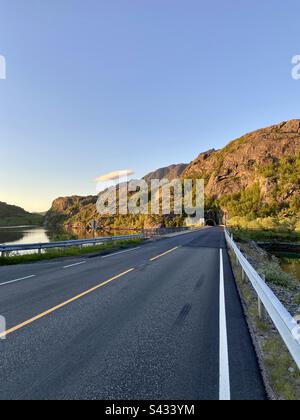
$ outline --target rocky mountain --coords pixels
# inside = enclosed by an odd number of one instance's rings
[[[295,158],[300,156],[300,120],[295,120],[286,122],[250,133],[232,142],[223,149],[217,151],[213,150],[200,154],[188,167],[184,173],[184,177],[203,176],[206,181],[206,194],[215,198],[219,198],[226,194],[238,193],[245,188],[259,182],[263,191],[270,192],[272,181],[270,177],[266,177],[261,173],[263,168],[279,163],[283,159]]]
[[[292,120],[250,133],[230,143],[224,148],[220,150],[211,150],[201,154],[192,162],[188,165],[181,164],[163,168],[146,175],[144,179],[149,183],[154,178],[158,179],[167,178],[171,180],[177,177],[186,178],[204,178],[206,186],[206,195],[211,205],[221,209],[227,213],[229,217],[244,216],[251,218],[275,216],[294,217],[300,216],[300,120]],[[86,224],[94,218],[98,218],[95,206],[97,197],[68,197],[55,200],[51,209],[46,216],[47,223],[59,223]],[[118,220],[119,225],[136,223],[136,218],[132,220]],[[117,221],[113,218],[106,223],[113,224]],[[137,224],[146,223],[141,218]]]
[[[89,225],[92,220],[99,219],[95,204],[96,204],[98,197],[94,196],[82,197],[84,196],[72,196],[70,197],[61,197],[55,200],[54,201],[51,208],[47,213],[45,217],[45,225],[50,226],[69,225],[73,227],[78,228]],[[180,164],[158,169],[158,170],[146,175],[143,179],[148,183],[150,183],[152,179],[163,179],[165,178],[171,181],[176,178],[181,176],[188,165],[186,164]],[[115,221],[110,219],[102,222],[105,224]]]
[[[32,214],[26,211],[22,208],[2,202],[0,202],[0,226],[9,226],[32,225],[41,225],[43,222],[43,216],[36,214]]]
[[[147,175],[143,178],[147,183],[149,183],[154,179],[160,179],[158,180],[166,179],[170,181],[171,181],[177,178],[181,178],[181,177],[188,166],[187,164],[179,164],[177,165],[172,165],[167,167],[161,168]]]
[[[203,177],[206,182],[206,195],[219,204],[220,208],[228,213],[229,217],[240,216],[251,218],[275,216],[298,216],[300,209],[300,120],[292,120],[250,133],[232,142],[223,149],[218,151],[212,150],[199,156],[189,166],[184,173],[183,177]]]
[[[45,217],[45,226],[56,226],[71,223],[75,228],[76,225],[81,226],[81,223],[87,224],[97,216],[97,211],[95,205],[97,201],[98,196],[89,196],[85,197],[79,196],[73,196],[69,197],[61,197],[56,199],[53,203],[51,209],[47,213]]]

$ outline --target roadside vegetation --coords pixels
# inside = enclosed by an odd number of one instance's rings
[[[9,257],[0,257],[0,265],[12,265],[30,263],[47,260],[66,257],[73,257],[89,255],[94,254],[104,255],[109,254],[113,252],[137,246],[143,243],[145,241],[142,239],[132,239],[130,240],[116,241],[102,244],[102,245],[78,247],[65,248],[48,250],[41,254],[33,253],[35,254],[19,255],[16,254]]]
[[[231,250],[230,255],[235,276],[248,323],[257,352],[267,390],[270,398],[276,400],[300,400],[300,372],[268,315],[264,312],[262,320],[259,316],[258,303],[257,296],[249,280],[242,277],[241,270],[237,263]],[[285,274],[275,260],[268,261],[263,254],[253,248],[247,256],[252,263],[256,260],[256,267],[262,274],[266,275],[266,280],[286,307],[294,314],[300,303],[300,284],[291,276]]]
[[[238,217],[238,216],[229,220],[228,225],[236,240],[244,241],[255,240],[253,241],[276,242],[287,242],[300,243],[300,223],[299,219],[295,217],[289,218],[271,217],[263,218],[259,218],[252,220],[245,217]]]
[[[224,195],[219,201],[220,207],[225,210],[231,217],[245,217],[249,220],[254,220],[260,218],[265,218],[274,217],[279,219],[294,218],[299,220],[300,184],[300,157],[280,158],[274,163],[259,167],[254,167],[254,171],[260,181],[258,181],[253,185],[246,188],[237,193]]]

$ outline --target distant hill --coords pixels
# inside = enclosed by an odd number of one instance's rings
[[[170,181],[171,181],[177,178],[181,178],[182,175],[189,165],[185,164],[179,164],[177,165],[172,165],[167,167],[161,168],[147,175],[143,178],[148,184],[152,181],[150,180],[159,179],[159,180],[166,179]]]
[[[206,185],[205,192],[208,205],[220,209],[227,214],[229,218],[240,217],[245,217],[249,219],[277,217],[286,220],[290,217],[294,225],[300,218],[300,120],[292,120],[253,132],[231,142],[221,150],[212,150],[200,154],[190,165],[181,164],[159,169],[143,177],[148,183],[153,179],[195,178],[204,179]],[[95,204],[98,197],[68,197],[55,200],[51,209],[45,217],[48,222],[54,221],[61,224],[81,225],[86,226],[93,219],[99,219]],[[126,218],[112,217],[100,222],[105,226],[118,225],[140,227],[148,225],[147,218],[130,216]],[[170,218],[161,218],[158,223],[172,225]],[[177,225],[181,220],[175,218],[173,222]]]
[[[0,202],[0,227],[7,226],[33,225],[43,225],[43,216],[38,214],[33,214],[26,211],[22,208],[2,202]]]

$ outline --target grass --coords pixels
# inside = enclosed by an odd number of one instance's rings
[[[131,240],[117,241],[106,243],[101,245],[93,246],[87,246],[82,248],[76,247],[61,249],[46,250],[46,252],[41,254],[16,255],[9,257],[4,257],[0,258],[0,265],[11,265],[31,263],[41,261],[48,260],[65,257],[71,257],[82,256],[90,254],[98,253],[104,255],[120,250],[130,248],[141,244],[145,241],[142,239],[133,239]]]
[[[263,351],[265,356],[265,362],[271,375],[269,376],[271,385],[277,394],[281,396],[281,399],[289,401],[292,400],[299,400],[300,390],[300,374],[298,369],[294,362],[292,361],[290,356],[286,351],[280,338],[275,336],[270,336],[266,341],[263,347]]]
[[[286,230],[286,231],[267,229],[255,229],[237,228],[231,227],[230,230],[233,233],[235,240],[244,242],[249,240],[265,242],[283,242],[300,243],[300,232]]]
[[[276,242],[287,242],[300,243],[300,223],[298,217],[294,216],[295,217],[270,217],[251,219],[244,217],[233,217],[228,222],[228,226],[235,236],[237,240],[244,241],[255,240],[253,241]]]
[[[298,294],[295,296],[295,303],[300,306],[300,293],[296,293]]]
[[[278,286],[291,290],[295,289],[297,282],[296,278],[282,270],[279,261],[276,257],[273,257],[271,261],[267,261],[262,264],[259,270],[259,273],[265,276],[267,282],[271,283]]]

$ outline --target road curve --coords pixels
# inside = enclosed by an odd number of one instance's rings
[[[56,399],[149,400],[265,400],[266,396],[256,357],[238,296],[225,244],[224,231],[220,228],[212,228],[151,243],[129,251],[107,257],[85,258],[0,268],[0,315],[6,317],[7,338],[0,340],[0,400],[27,399],[31,400]]]

